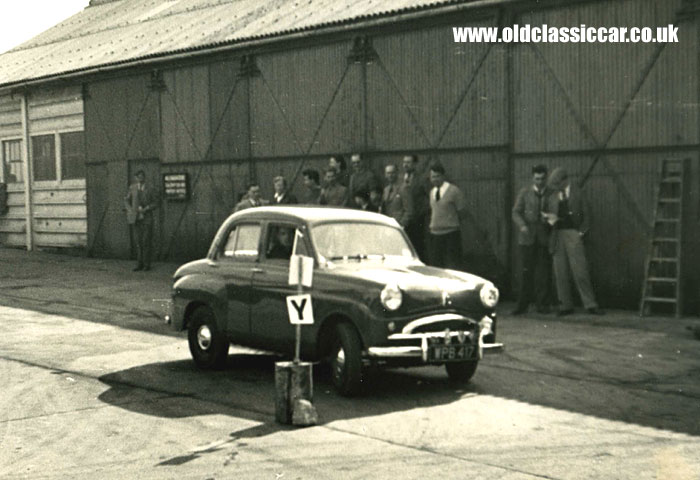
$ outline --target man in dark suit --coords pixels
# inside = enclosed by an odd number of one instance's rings
[[[546,186],[547,176],[547,167],[543,165],[538,165],[532,168],[532,185],[523,188],[519,193],[512,211],[512,219],[518,230],[518,242],[522,264],[520,293],[518,303],[512,314],[518,315],[526,312],[529,304],[534,300],[538,313],[548,313],[550,301],[551,269],[551,256],[549,252],[549,237],[551,228],[542,214],[549,191]]]
[[[385,166],[385,174],[386,184],[382,196],[382,203],[381,212],[385,215],[390,216],[397,220],[401,226],[405,228],[410,222],[413,212],[411,195],[407,193],[403,182],[398,182],[398,175],[397,166],[390,164]]]
[[[410,197],[410,202],[412,206],[411,214],[401,222],[420,258],[425,262],[427,257],[426,246],[426,226],[428,221],[430,209],[429,204],[430,185],[425,175],[421,176],[417,170],[418,160],[415,155],[408,155],[403,157],[402,163],[404,171],[403,186],[406,196]]]
[[[349,194],[347,205],[353,208],[361,208],[354,200],[357,193],[364,192],[370,192],[381,186],[381,183],[373,171],[368,168],[367,161],[359,154],[353,154],[351,157],[351,165],[353,172],[350,177],[348,190]]]
[[[150,185],[146,183],[146,176],[144,170],[139,170],[134,176],[134,182],[130,185],[126,196],[124,202],[127,213],[127,222],[132,226],[132,230],[135,240],[137,252],[137,265],[133,271],[147,271],[151,269],[152,246],[152,242],[154,222],[153,212],[158,206],[158,195],[155,189]]]
[[[288,192],[288,188],[286,180],[283,176],[276,176],[273,181],[274,193],[273,201],[273,205],[282,205],[297,204],[298,202],[296,197],[292,194]]]
[[[253,182],[248,185],[247,193],[234,208],[234,213],[245,209],[261,206],[267,205],[270,203],[261,197],[260,187],[258,183]]]
[[[340,206],[345,206],[348,201],[348,189],[342,185],[337,183],[337,174],[336,169],[328,168],[325,173],[325,185],[321,192],[319,200],[319,205]]]
[[[566,170],[562,168],[557,168],[552,173],[549,179],[549,186],[552,191],[547,200],[544,214],[548,222],[554,228],[550,241],[550,250],[553,256],[554,271],[560,305],[559,316],[566,315],[573,313],[573,301],[570,283],[572,278],[578,290],[584,307],[588,313],[596,315],[603,314],[597,304],[591,283],[583,242],[583,236],[589,231],[591,218],[590,208],[580,189],[576,185],[571,185]]]

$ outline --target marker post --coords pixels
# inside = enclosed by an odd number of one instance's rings
[[[301,325],[306,324],[313,324],[313,316],[311,298],[311,294],[304,294],[304,286],[312,287],[313,258],[296,254],[298,241],[304,237],[297,229],[294,242],[293,253],[290,259],[289,285],[296,285],[297,294],[288,296],[286,300],[290,323],[295,325],[295,352],[293,362],[279,362],[275,363],[276,406],[275,410],[277,423],[290,424],[301,426],[308,426],[318,424],[318,417],[313,404],[312,364],[308,362],[301,362],[300,356],[301,336]]]
[[[297,278],[297,295],[303,295],[303,287],[302,283],[303,275],[303,257],[299,255],[293,255],[293,261],[296,260],[297,264],[298,273]],[[295,356],[294,359],[294,363],[298,365],[300,361],[300,354],[301,332],[301,324],[296,322]],[[296,235],[295,237],[295,247],[296,247]],[[296,253],[296,248],[292,250]]]

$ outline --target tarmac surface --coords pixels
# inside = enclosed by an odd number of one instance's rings
[[[486,357],[471,383],[460,388],[448,382],[442,368],[432,367],[370,372],[362,396],[348,400],[333,393],[329,379],[317,370],[314,379],[314,402],[320,417],[319,425],[307,428],[285,427],[274,422],[274,362],[280,359],[267,353],[232,347],[227,368],[217,372],[198,372],[191,361],[185,336],[171,331],[161,320],[168,307],[170,278],[177,265],[160,263],[150,272],[132,272],[133,263],[0,248],[0,384],[0,478],[256,478],[287,479],[343,478],[654,479],[700,479],[700,343],[688,329],[698,324],[697,318],[638,318],[634,312],[613,311],[599,318],[581,314],[559,319],[551,315],[506,316],[507,304],[499,321],[499,340],[507,344],[504,355]]]

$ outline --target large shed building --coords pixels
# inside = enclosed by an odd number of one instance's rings
[[[586,242],[594,285],[604,305],[635,307],[639,301],[653,217],[658,165],[663,158],[687,159],[688,190],[684,202],[684,286],[689,311],[700,287],[700,171],[699,2],[679,0],[93,0],[87,9],[0,57],[0,181],[7,184],[9,209],[0,218],[0,244],[36,247],[80,247],[91,255],[127,258],[133,254],[123,201],[130,174],[141,168],[164,189],[163,180],[187,177],[188,195],[183,199],[164,197],[155,222],[157,258],[187,260],[203,255],[218,225],[229,214],[248,180],[257,179],[268,197],[274,175],[284,174],[298,191],[303,167],[323,168],[330,154],[362,152],[376,170],[408,153],[418,154],[422,167],[438,159],[467,196],[471,218],[463,233],[467,260],[478,272],[517,286],[518,259],[510,212],[514,196],[529,180],[532,165],[565,166],[582,185],[593,206],[593,228]],[[679,43],[455,43],[452,27],[513,25],[678,26]]]

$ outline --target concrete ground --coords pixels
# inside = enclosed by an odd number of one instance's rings
[[[0,431],[0,478],[269,478],[273,479],[358,478],[401,478],[700,479],[700,343],[688,328],[697,324],[697,319],[640,318],[633,312],[612,311],[603,317],[501,316],[498,339],[507,345],[506,354],[485,358],[470,385],[459,388],[447,382],[443,369],[434,367],[374,372],[367,377],[364,395],[350,400],[334,394],[325,375],[315,374],[315,402],[321,424],[299,430],[274,423],[274,355],[232,347],[227,369],[217,372],[198,372],[191,362],[184,335],[171,332],[163,323],[174,264],[158,264],[152,272],[132,272],[133,263],[0,249]]]

